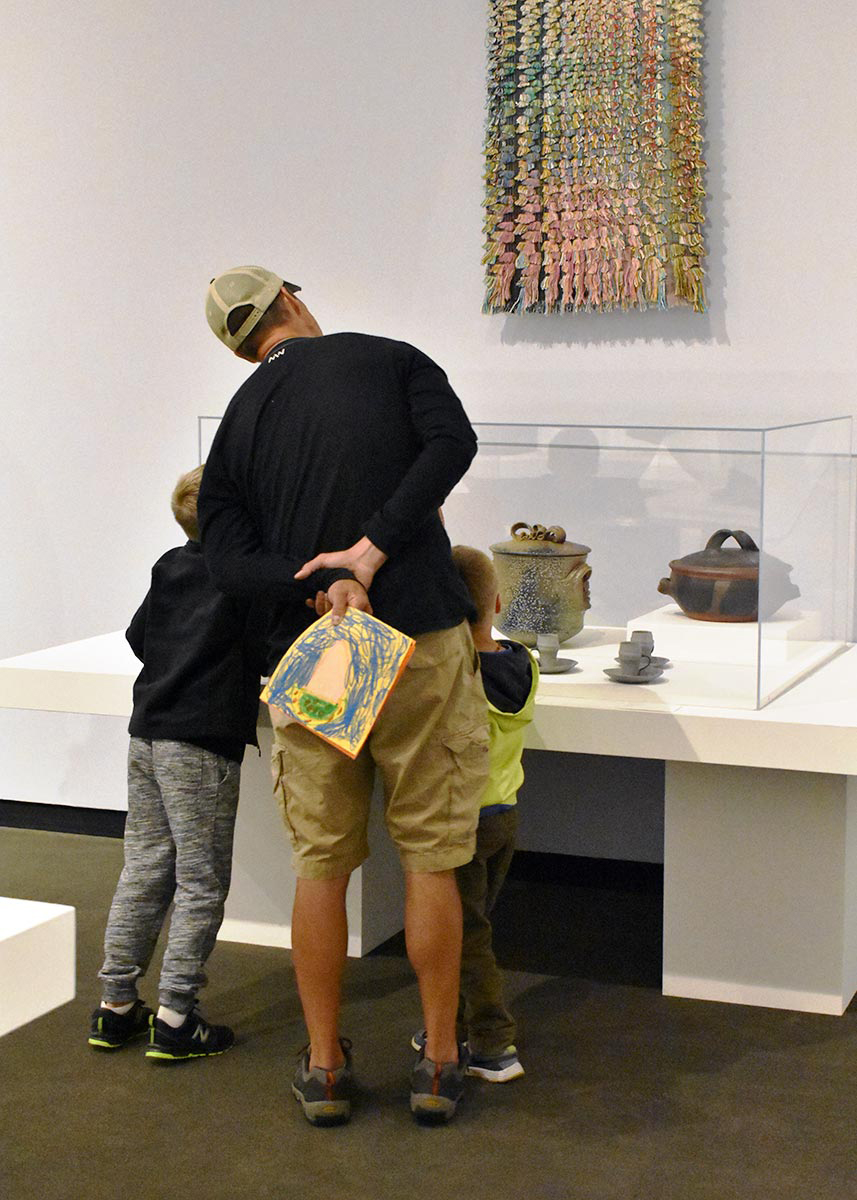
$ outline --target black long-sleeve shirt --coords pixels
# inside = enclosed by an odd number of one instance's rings
[[[205,467],[198,504],[203,550],[213,579],[225,592],[266,598],[270,608],[269,639],[270,667],[314,616],[304,601],[349,572],[325,569],[300,582],[292,577],[303,564],[320,552],[346,549],[364,535],[390,557],[374,577],[370,597],[376,616],[410,635],[452,627],[472,614],[470,598],[451,560],[449,542],[437,511],[469,465],[476,451],[476,438],[461,405],[440,367],[411,345],[361,334],[346,333],[288,340],[275,347],[234,396],[221,423]]]
[[[250,616],[249,602],[222,594],[211,582],[199,543],[190,541],[165,553],[152,568],[150,590],[126,631],[127,642],[144,665],[133,688],[133,709],[129,727],[132,737],[186,741],[240,761],[246,744],[255,744],[262,661]]]

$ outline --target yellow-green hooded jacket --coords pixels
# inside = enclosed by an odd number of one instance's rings
[[[537,661],[528,648],[519,643],[501,641],[502,652],[480,652],[483,682],[489,707],[490,767],[489,782],[481,802],[481,811],[514,805],[524,774],[521,763],[525,728],[532,720],[539,677]]]

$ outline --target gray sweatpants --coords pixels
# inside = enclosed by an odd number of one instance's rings
[[[230,883],[233,836],[239,792],[240,764],[182,741],[150,740],[131,737],[128,761],[128,813],[124,841],[125,863],[110,910],[105,936],[105,961],[100,973],[105,1001],[118,1004],[132,1002],[137,996],[137,981],[147,969],[170,904],[174,904],[160,980],[159,1003],[180,1012],[190,1012],[198,990],[208,981],[203,967],[214,946]]]

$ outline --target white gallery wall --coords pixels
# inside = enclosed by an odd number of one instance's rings
[[[146,589],[150,562],[180,538],[167,502],[175,477],[196,461],[196,415],[220,414],[248,369],[214,340],[203,319],[203,295],[210,276],[241,261],[268,264],[298,283],[325,330],[362,329],[416,342],[445,366],[473,420],[757,424],[854,412],[857,407],[857,339],[853,331],[857,178],[853,148],[857,11],[852,0],[826,0],[812,15],[794,0],[712,0],[707,6],[706,68],[710,310],[543,317],[483,316],[480,266],[486,5],[482,0],[255,0],[178,5],[161,0],[96,0],[74,7],[52,0],[0,0],[3,103],[0,113],[0,240],[3,269],[0,593],[0,657],[123,627]]]
[[[0,148],[0,240],[3,263],[0,594],[0,657],[121,627],[145,590],[149,563],[178,537],[166,500],[175,477],[196,459],[196,414],[220,413],[247,369],[214,340],[203,320],[202,297],[210,275],[240,261],[269,263],[300,284],[325,330],[360,329],[414,341],[444,364],[474,419],[678,423],[765,422],[851,412],[857,408],[857,340],[854,331],[856,168],[852,147],[857,101],[857,9],[850,0],[825,0],[819,21],[793,0],[711,1],[706,13],[711,312],[629,313],[550,318],[482,316],[481,226],[485,5],[481,0],[256,0],[175,5],[162,0],[101,0],[71,7],[56,0],[0,0],[3,91]]]

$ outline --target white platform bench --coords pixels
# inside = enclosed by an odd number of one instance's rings
[[[0,1037],[75,998],[75,910],[67,906],[13,898],[0,897]]]

